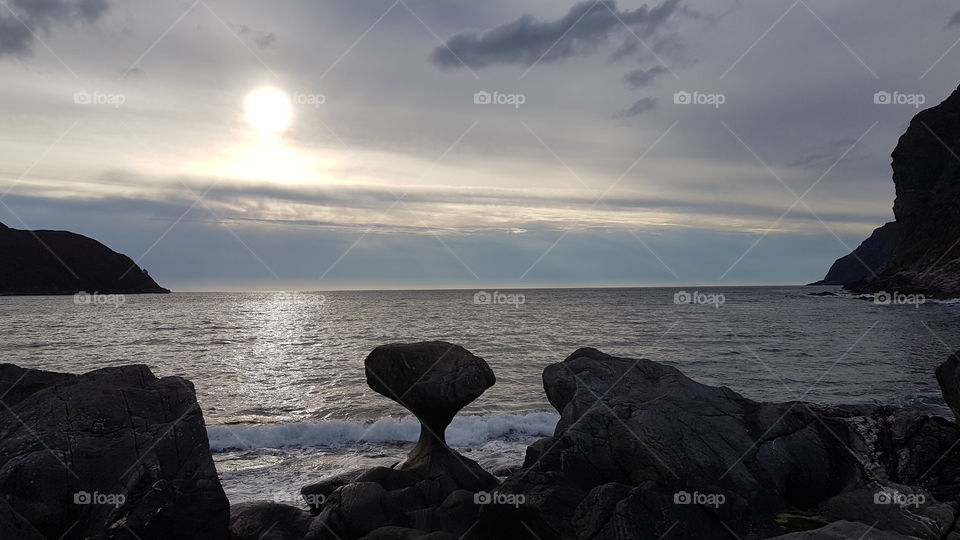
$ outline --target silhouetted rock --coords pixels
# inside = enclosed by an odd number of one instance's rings
[[[495,384],[495,376],[485,361],[460,346],[442,342],[420,342],[379,346],[365,359],[367,382],[373,390],[399,403],[411,411],[421,421],[421,430],[418,442],[400,469],[414,472],[424,478],[446,475],[453,479],[457,486],[464,489],[483,490],[497,485],[496,479],[477,464],[449,448],[445,439],[445,430],[458,411],[481,395],[485,390]]]
[[[319,514],[327,497],[329,497],[336,489],[355,481],[358,477],[369,469],[365,468],[361,469],[356,469],[324,478],[316,482],[309,484],[301,489],[301,494],[310,510],[312,514]]]
[[[952,445],[960,445],[960,426],[919,412],[872,406],[825,407],[807,403],[758,403],[725,388],[710,387],[691,380],[675,368],[651,361],[612,357],[593,349],[580,349],[561,363],[546,367],[543,379],[549,401],[562,414],[554,436],[530,445],[523,470],[504,481],[496,491],[524,499],[517,508],[481,514],[481,530],[499,530],[501,535],[528,527],[540,538],[655,539],[663,536],[707,538],[763,538],[791,532],[783,526],[785,514],[808,515],[813,524],[844,519],[872,524],[881,513],[883,530],[933,539],[955,535],[960,480],[960,452],[951,452]],[[905,508],[888,502],[878,492],[922,497],[919,507]]]
[[[211,458],[205,425],[191,382],[177,377],[156,378],[145,365],[101,369],[82,375],[58,374],[26,369],[4,363],[0,367],[0,391],[6,406],[0,412],[0,495],[10,506],[0,514],[13,512],[48,538],[161,539],[223,539],[228,531],[229,507]]]
[[[808,531],[791,533],[773,538],[770,540],[849,540],[853,539],[888,540],[914,540],[915,537],[879,530],[872,526],[866,524],[846,521],[837,521],[818,529]]]
[[[847,286],[857,292],[898,291],[905,293],[920,293],[933,297],[960,297],[960,246],[956,243],[960,235],[960,214],[956,211],[960,200],[960,133],[960,88],[939,105],[920,112],[915,116],[893,152],[893,179],[896,189],[896,200],[893,207],[900,239],[891,261],[876,277],[870,276]]]
[[[881,272],[889,263],[899,243],[898,227],[896,222],[890,222],[878,228],[851,253],[835,261],[823,279],[810,285],[844,285],[860,281]]]
[[[230,507],[230,530],[231,540],[302,540],[310,524],[310,514],[299,508],[273,502],[263,501],[236,504]]]
[[[954,413],[956,419],[960,422],[960,368],[960,353],[954,353],[949,359],[936,368],[936,377],[945,401]]]
[[[375,467],[322,480],[302,489],[305,498],[322,494],[326,496],[310,526],[306,540],[322,540],[339,538],[447,538],[464,536],[476,523],[482,507],[476,500],[477,492],[494,489],[498,484],[497,479],[477,464],[447,446],[444,433],[455,414],[495,383],[494,374],[485,361],[459,346],[440,341],[378,346],[365,360],[367,382],[374,390],[408,408],[421,422],[420,439],[405,461],[394,468]],[[465,538],[479,538],[472,533]]]
[[[43,230],[31,231],[13,229],[0,224],[0,295],[72,294],[82,292],[108,294],[167,293],[171,291],[158,285],[149,275],[127,256],[113,251],[95,240],[72,232]]]

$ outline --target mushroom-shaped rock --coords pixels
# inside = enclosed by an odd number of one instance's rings
[[[474,400],[495,383],[494,373],[485,361],[458,345],[438,341],[403,344],[392,344],[376,347],[365,360],[367,382],[372,389],[409,409],[421,421],[421,431],[418,443],[400,468],[427,478],[443,475],[452,478],[459,488],[477,491],[497,486],[497,480],[477,464],[448,447],[445,440],[445,430],[458,411]]]

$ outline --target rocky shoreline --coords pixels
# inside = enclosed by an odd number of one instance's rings
[[[884,538],[960,539],[960,426],[954,421],[907,409],[879,406],[825,406],[801,401],[761,404],[729,389],[698,384],[675,368],[651,360],[619,358],[585,347],[543,370],[544,392],[561,416],[554,434],[529,446],[523,466],[502,481],[446,444],[444,431],[457,412],[497,382],[487,362],[459,346],[441,341],[379,346],[364,361],[368,384],[378,393],[407,407],[421,422],[421,438],[406,460],[393,466],[349,471],[304,487],[302,506],[266,501],[228,505],[211,457],[204,421],[191,383],[179,377],[158,378],[142,365],[102,369],[78,376],[0,365],[0,538],[218,539],[255,540],[510,538],[570,539],[669,538]],[[935,371],[949,407],[960,413],[960,357],[953,355]]]

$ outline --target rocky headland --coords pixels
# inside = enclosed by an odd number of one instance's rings
[[[169,293],[168,289],[162,287],[131,259],[88,237],[65,231],[38,230],[34,231],[13,229],[0,223],[0,295],[50,295],[75,294],[80,292],[110,294]]]
[[[552,436],[530,444],[522,468],[501,479],[447,445],[444,431],[456,413],[496,383],[488,363],[459,346],[439,341],[379,346],[364,361],[368,384],[378,393],[408,408],[421,422],[421,438],[403,463],[350,471],[304,486],[302,506],[265,501],[228,505],[214,470],[201,414],[190,382],[176,377],[155,378],[144,365],[104,369],[77,376],[0,365],[0,510],[0,538],[179,538],[253,540],[524,538],[539,539],[792,538],[960,539],[960,424],[915,410],[880,406],[827,406],[804,402],[760,403],[728,389],[699,384],[675,368],[651,360],[614,357],[586,347],[543,370],[544,392],[561,417]],[[960,356],[953,355],[935,371],[947,404],[960,413]]]
[[[819,284],[840,284],[857,293],[873,293],[881,291],[895,291],[938,298],[960,297],[960,213],[957,209],[960,200],[960,88],[940,104],[920,112],[913,119],[892,153],[893,182],[897,191],[893,209],[896,220],[876,230],[873,235],[852,253],[838,260]]]

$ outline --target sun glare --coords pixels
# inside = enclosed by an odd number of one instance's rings
[[[245,118],[248,123],[261,133],[269,134],[278,132],[287,128],[292,120],[292,108],[289,96],[286,92],[274,87],[263,87],[251,91],[244,100]]]

